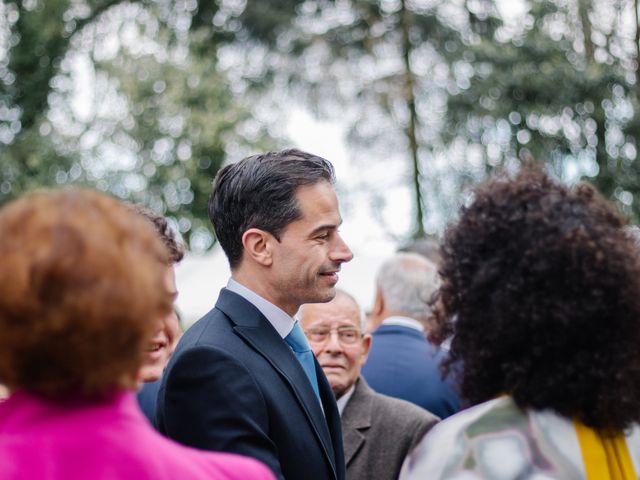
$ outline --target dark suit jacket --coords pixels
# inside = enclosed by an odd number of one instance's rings
[[[408,402],[376,393],[369,386],[361,376],[356,384],[354,392],[345,407],[341,418],[348,480],[394,480],[398,478],[404,459],[413,447],[420,441],[427,431],[438,422],[438,418],[423,409]]]
[[[161,381],[160,379],[152,382],[145,382],[138,392],[137,395],[137,400],[141,410],[148,419],[152,425],[155,425],[155,417],[156,401]]]
[[[426,340],[424,333],[408,327],[382,324],[372,333],[372,343],[366,364],[362,368],[362,375],[376,392],[411,402],[429,411],[443,419],[457,412],[460,408],[459,400],[452,379],[443,380],[439,366],[446,356],[446,352],[434,346]]]
[[[158,430],[181,443],[202,449],[232,452],[247,455],[263,461],[280,477],[289,480],[344,480],[345,471],[339,415],[332,391],[317,361],[316,370],[322,403],[322,409],[300,363],[280,336],[258,309],[242,297],[224,288],[214,309],[193,325],[183,336],[164,373],[158,397],[156,417]]]

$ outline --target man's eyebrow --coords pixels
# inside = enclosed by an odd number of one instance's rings
[[[310,236],[312,236],[324,230],[327,230],[336,229],[342,224],[342,220],[340,220],[339,223],[335,224],[327,224],[321,225],[317,227],[311,232]]]

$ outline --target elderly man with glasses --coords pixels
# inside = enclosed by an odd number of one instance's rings
[[[408,402],[375,393],[360,375],[360,371],[367,358],[371,342],[371,335],[364,333],[364,316],[357,302],[346,292],[339,290],[331,302],[303,305],[298,314],[300,323],[336,397],[341,419],[344,449],[348,480],[370,479],[385,480],[397,479],[404,459],[412,448],[438,420],[434,415]]]

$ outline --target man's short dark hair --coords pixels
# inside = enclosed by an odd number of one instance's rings
[[[221,169],[215,179],[213,191],[209,199],[208,212],[217,238],[226,254],[232,269],[238,266],[241,260],[243,251],[242,236],[245,231],[251,228],[257,228],[269,232],[279,240],[280,235],[287,225],[302,216],[295,197],[297,189],[302,186],[311,185],[324,181],[333,184],[335,180],[334,169],[330,162],[323,158],[295,149],[280,151],[251,156]]]

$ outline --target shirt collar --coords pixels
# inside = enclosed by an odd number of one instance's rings
[[[257,308],[267,319],[278,333],[283,339],[288,335],[293,328],[295,320],[281,309],[230,277],[226,288],[231,291],[243,297]]]
[[[340,398],[336,400],[337,405],[340,416],[341,416],[346,405],[352,396],[354,392],[355,388],[355,382]]]
[[[414,319],[409,317],[399,316],[392,316],[385,319],[382,323],[382,325],[386,325],[401,326],[414,329],[424,333],[424,326],[418,321]]]

